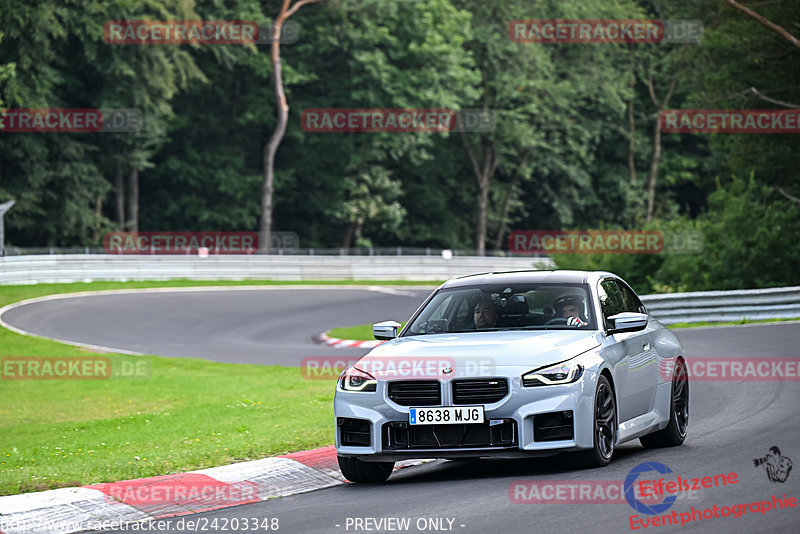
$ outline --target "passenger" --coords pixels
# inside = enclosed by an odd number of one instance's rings
[[[577,295],[565,295],[558,298],[554,301],[553,306],[558,317],[567,319],[567,325],[580,327],[588,325],[588,320],[584,314],[585,306],[585,299]]]

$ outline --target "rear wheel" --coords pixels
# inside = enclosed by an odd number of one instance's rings
[[[670,410],[670,419],[666,428],[639,438],[642,445],[646,448],[668,447],[681,445],[684,441],[687,433],[689,414],[688,410],[689,400],[689,392],[688,375],[685,363],[681,360],[677,360],[672,382]]]
[[[351,482],[383,482],[387,480],[391,474],[394,466],[394,462],[365,462],[356,458],[337,456],[339,467],[344,477]]]
[[[603,467],[609,464],[613,455],[616,440],[617,424],[616,404],[613,391],[607,378],[601,374],[598,381],[595,398],[593,434],[593,449],[577,453],[581,464],[585,467]]]

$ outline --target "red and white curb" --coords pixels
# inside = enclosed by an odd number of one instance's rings
[[[327,333],[322,333],[317,336],[317,342],[337,348],[343,348],[347,347],[356,348],[373,348],[385,342],[381,340],[355,340],[341,339],[328,336]]]
[[[66,534],[99,528],[103,525],[116,524],[167,518],[266,500],[270,498],[286,496],[344,484],[345,480],[339,471],[334,446],[190,472],[147,478],[0,497],[0,534]],[[424,463],[431,460],[412,460],[396,463],[396,470]]]

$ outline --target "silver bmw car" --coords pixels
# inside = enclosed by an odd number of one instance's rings
[[[675,335],[649,314],[639,298],[626,282],[610,272],[553,271],[522,271],[479,274],[453,279],[443,284],[426,299],[403,329],[398,322],[388,321],[373,325],[373,336],[386,341],[339,375],[335,397],[336,448],[341,472],[352,482],[379,482],[387,480],[396,461],[417,458],[458,458],[546,456],[569,451],[584,467],[603,467],[611,461],[615,446],[638,438],[645,448],[682,445],[688,428],[689,389],[685,351]]]

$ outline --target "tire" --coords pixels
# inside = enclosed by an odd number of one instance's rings
[[[641,444],[646,448],[654,448],[678,446],[683,443],[687,435],[689,414],[688,410],[689,400],[689,386],[686,365],[682,360],[677,360],[672,382],[670,401],[670,417],[668,425],[663,429],[639,438]]]
[[[586,468],[604,467],[611,462],[617,437],[617,414],[614,394],[607,377],[600,375],[595,394],[593,424],[593,449],[576,453],[579,465]]]
[[[394,466],[394,462],[365,462],[356,458],[337,456],[339,467],[344,477],[351,482],[360,483],[374,483],[383,482],[387,480],[391,474]]]

